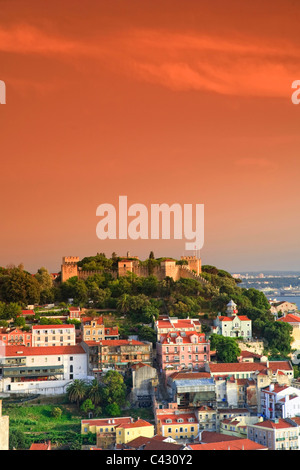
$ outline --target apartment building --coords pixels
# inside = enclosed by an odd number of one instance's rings
[[[117,417],[115,418],[94,419],[82,420],[81,423],[81,434],[95,433],[97,436],[97,447],[104,449],[112,449],[117,444],[124,444],[138,437],[142,436],[150,438],[154,436],[154,426],[146,421],[139,419],[135,420],[131,417]]]
[[[81,337],[83,341],[95,341],[110,340],[119,339],[119,334],[117,326],[112,327],[108,327],[104,325],[104,321],[102,316],[96,317],[90,317],[86,316],[81,318]]]
[[[0,392],[11,393],[26,393],[50,395],[54,395],[64,393],[67,385],[74,379],[87,379],[87,355],[81,345],[73,346],[30,347],[16,346],[9,346],[5,347],[4,353],[0,358]]]
[[[21,345],[28,346],[28,347],[32,345],[32,334],[31,332],[22,330],[18,328],[6,328],[2,327],[4,328],[0,328],[0,340],[3,344],[8,345]]]
[[[75,326],[62,324],[63,325],[32,325],[32,347],[40,347],[71,346],[76,344]]]
[[[190,410],[167,409],[163,410],[157,409],[156,412],[156,416],[157,434],[162,436],[171,438],[175,440],[189,440],[193,441],[198,434],[199,430],[199,424],[196,416],[194,412]]]
[[[179,319],[176,317],[170,317],[166,315],[161,315],[154,325],[154,328],[157,334],[157,340],[160,341],[160,337],[162,334],[165,335],[170,332],[179,331],[184,331],[188,332],[195,331],[199,333],[201,332],[201,324],[199,319],[192,319],[188,318],[184,319]]]
[[[183,331],[174,331],[163,334],[160,335],[160,339],[156,344],[156,351],[158,367],[168,375],[176,370],[188,369],[191,370],[201,370],[210,359],[210,343],[206,339],[204,333],[200,333],[196,331]]]
[[[87,352],[89,360],[89,371],[96,376],[97,374],[110,369],[118,370],[118,371],[123,372],[130,368],[134,364],[142,363],[152,365],[152,343],[133,340],[105,340],[101,341],[86,341],[81,343]]]
[[[261,412],[267,419],[284,418],[294,417],[295,416],[300,415],[300,390],[294,387],[290,386],[280,386],[276,384],[270,384],[269,386],[261,390]]]
[[[294,417],[292,418],[268,420],[248,425],[247,434],[249,439],[257,443],[268,447],[269,450],[299,450],[300,448],[299,434],[300,426],[300,417]]]

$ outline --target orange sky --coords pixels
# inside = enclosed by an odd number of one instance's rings
[[[141,203],[149,207],[155,203],[205,204],[205,240],[201,255],[203,263],[216,265],[232,272],[270,269],[285,270],[300,270],[299,218],[300,134],[300,107],[291,102],[291,83],[300,77],[300,12],[296,0],[269,1],[189,0],[185,2],[177,0],[68,1],[0,0],[0,79],[6,82],[7,104],[0,106],[1,202],[0,265],[24,263],[27,270],[34,272],[43,265],[53,272],[59,271],[62,255],[87,256],[100,252],[124,254],[128,251],[144,259],[152,249],[156,256],[181,256],[184,252],[184,240],[100,241],[96,236],[96,207],[103,203],[117,204],[119,195],[128,195],[128,204]]]

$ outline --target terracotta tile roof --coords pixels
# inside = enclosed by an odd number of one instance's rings
[[[121,424],[127,424],[132,423],[132,418],[130,417],[115,417],[117,418],[112,418],[94,419],[90,419],[82,420],[81,423],[84,424],[88,424],[92,426],[94,425],[97,426],[102,426],[113,425],[117,426]]]
[[[287,315],[278,319],[277,321],[285,322],[290,323],[299,323],[300,321],[300,316],[291,314],[287,314]]]
[[[176,380],[191,380],[205,378],[211,378],[211,374],[208,372],[175,372],[169,375],[169,379]]]
[[[32,443],[29,450],[38,450],[36,451],[45,450],[50,450],[51,448],[51,444],[49,443]]]
[[[157,419],[160,420],[162,425],[181,424],[198,424],[194,413],[183,413],[177,414],[173,413],[167,414],[161,414],[157,413]],[[172,423],[166,423],[166,420],[172,420]],[[187,421],[193,417],[194,421],[195,422]],[[178,418],[183,420],[183,422],[178,422]]]
[[[210,363],[209,365],[211,373],[226,373],[260,371],[258,372],[262,372],[267,370],[267,363],[240,362],[241,363]],[[284,370],[288,371],[292,371],[292,365],[287,361],[269,361],[269,369],[273,371]]]
[[[255,423],[255,426],[258,426],[264,428],[275,429],[281,429],[293,427],[291,423],[284,419],[280,418],[277,420],[266,420],[261,422]],[[290,418],[294,420],[296,418]]]
[[[143,450],[150,451],[156,450],[169,451],[177,451],[183,448],[183,446],[179,444],[160,441],[153,439],[154,440],[149,440],[149,441],[145,446]]]
[[[102,316],[96,317],[85,316],[81,316],[81,319],[83,324],[88,323],[92,321],[94,321],[98,324],[96,325],[102,325],[103,323],[103,318]]]
[[[147,344],[145,343],[140,341],[134,340],[121,340],[117,339],[115,340],[111,339],[112,340],[87,341],[84,342],[89,346],[94,346],[98,345],[107,346],[115,346],[134,345],[139,345],[143,346]]]
[[[220,321],[233,321],[238,318],[239,319],[241,320],[239,321],[250,321],[250,319],[246,316],[240,315],[239,315],[232,317],[224,316],[220,316],[218,317]]]
[[[244,450],[248,451],[251,450],[267,450],[267,447],[256,443],[248,439],[238,439],[236,440],[229,440],[225,442],[216,442],[208,444],[190,444],[189,447],[192,450],[239,450],[237,451]]]
[[[171,344],[169,343],[175,344],[179,344],[175,342],[177,338],[181,338],[182,339],[182,343],[185,343],[190,344],[192,340],[191,341],[191,336],[192,336],[196,335],[199,339],[199,341],[204,342],[205,342],[205,334],[194,331],[185,331],[183,336],[181,331],[175,331],[174,329],[174,331],[166,333],[167,334],[162,334],[160,338],[160,343],[163,344]]]
[[[50,324],[48,325],[34,325],[32,326],[32,330],[53,329],[75,329],[75,325],[71,324],[59,324],[61,325],[54,324]]]
[[[43,355],[47,356],[52,355],[75,354],[86,354],[86,353],[81,345],[77,344],[72,346],[61,346],[39,347],[34,347],[21,345],[17,346],[5,346],[5,357],[26,356],[39,356]]]
[[[22,315],[25,316],[35,315],[35,314],[34,310],[22,310]]]
[[[146,421],[141,419],[138,419],[136,422],[132,423],[121,423],[116,427],[121,428],[130,428],[147,427],[152,427],[153,425]]]
[[[209,431],[202,431],[199,441],[206,444],[218,442],[224,442],[230,440],[237,440],[241,438],[221,433]]]

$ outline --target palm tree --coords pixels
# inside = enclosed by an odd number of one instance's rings
[[[130,310],[131,298],[129,294],[125,293],[123,293],[120,297],[117,302],[117,309],[122,313],[126,313]]]
[[[93,404],[96,406],[101,403],[102,399],[101,387],[96,379],[94,379],[91,384],[88,391],[88,398],[90,398],[91,399]]]
[[[87,392],[87,388],[86,384],[83,380],[79,379],[75,379],[67,388],[67,392],[68,398],[70,402],[76,402],[79,409],[80,402],[85,398]]]

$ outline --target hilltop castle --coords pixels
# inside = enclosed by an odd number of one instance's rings
[[[160,280],[169,277],[173,278],[175,281],[181,278],[189,278],[194,279],[202,283],[208,283],[201,275],[201,259],[194,256],[182,256],[180,261],[185,261],[187,264],[176,264],[176,261],[172,259],[163,259],[158,266],[154,266],[151,273]],[[111,270],[111,274],[116,277],[124,276],[131,273],[141,277],[145,277],[149,276],[149,271],[148,266],[145,266],[140,263],[138,257],[131,257],[128,252],[127,257],[122,258],[118,263],[118,268],[117,272]],[[78,268],[79,257],[72,257],[68,256],[62,258],[61,275],[61,281],[64,282],[70,278],[75,276],[81,279],[85,279],[94,274],[102,272],[100,271],[83,271],[79,266]]]

